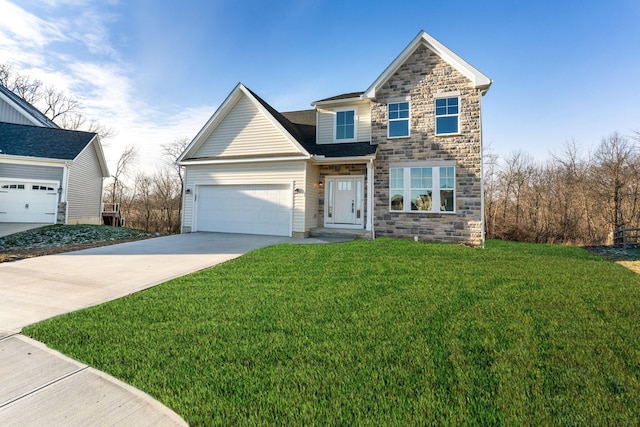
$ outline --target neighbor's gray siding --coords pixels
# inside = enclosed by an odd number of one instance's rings
[[[101,207],[103,184],[103,179],[100,166],[94,145],[91,143],[82,151],[69,168],[69,175],[67,197],[68,206],[67,215],[67,224],[85,223],[94,224],[100,224]]]
[[[61,185],[63,178],[63,167],[30,165],[24,164],[20,164],[4,163],[0,162],[0,178],[9,178],[31,180],[37,180],[58,181]]]
[[[34,125],[34,123],[32,122],[19,112],[15,109],[8,103],[2,99],[0,99],[0,122],[29,125]]]

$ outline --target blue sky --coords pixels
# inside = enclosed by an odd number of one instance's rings
[[[520,149],[541,160],[573,138],[587,151],[615,130],[630,136],[640,128],[640,3],[636,0],[584,1],[459,1],[455,2],[415,1],[390,2],[366,1],[244,1],[86,0],[0,0],[0,60],[73,94],[81,100],[86,114],[117,130],[117,135],[107,141],[106,155],[112,165],[126,144],[139,145],[144,169],[153,169],[159,158],[160,146],[181,137],[192,138],[239,80],[280,111],[310,108],[312,101],[342,93],[366,89],[422,28],[495,81],[483,101],[484,139],[501,157]]]

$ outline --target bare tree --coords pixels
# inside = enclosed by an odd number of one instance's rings
[[[50,85],[44,86],[42,81],[32,78],[28,75],[14,71],[13,67],[9,64],[0,64],[0,84],[6,87],[17,95],[37,108],[46,116],[64,129],[81,130],[98,133],[103,141],[114,134],[114,130],[101,125],[93,121],[88,121],[80,111],[81,107],[77,99],[62,92]]]
[[[614,227],[622,226],[625,222],[623,206],[625,188],[629,182],[633,166],[637,159],[637,149],[627,138],[615,132],[608,137],[603,139],[594,154],[594,162],[591,178],[597,187],[599,196],[609,206],[609,223]]]
[[[121,154],[118,160],[114,175],[111,176],[112,182],[110,186],[110,194],[108,194],[112,204],[120,203],[122,202],[124,189],[126,186],[124,179],[130,176],[132,171],[131,168],[137,163],[138,157],[138,148],[129,144]]]

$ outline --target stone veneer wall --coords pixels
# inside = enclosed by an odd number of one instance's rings
[[[379,144],[375,166],[374,223],[376,236],[389,236],[407,238],[418,236],[420,240],[461,243],[476,246],[481,245],[483,240],[482,217],[480,91],[474,88],[469,80],[427,48],[421,45],[386,83],[376,91],[376,101],[372,103],[372,143]],[[430,161],[456,160],[456,214],[424,213],[401,213],[389,211],[389,163]],[[435,136],[435,98],[439,93],[459,91],[460,134],[453,136]],[[387,103],[410,96],[410,138],[387,139]]]
[[[366,164],[337,164],[335,165],[323,165],[319,166],[320,180],[325,183],[322,189],[319,193],[319,202],[318,227],[324,227],[325,190],[326,186],[326,176],[340,176],[363,175],[365,179],[364,184],[364,224],[366,224],[366,217],[368,213],[366,209],[367,191],[368,186],[366,182],[367,174]]]

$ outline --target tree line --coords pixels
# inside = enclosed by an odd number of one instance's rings
[[[153,173],[136,171],[136,166],[138,159],[138,149],[134,146],[127,146],[119,157],[115,170],[105,186],[103,198],[105,203],[118,204],[125,226],[153,232],[170,233],[179,233],[182,211],[183,169],[175,162],[189,142],[187,138],[183,138],[162,146],[163,161]]]
[[[546,243],[561,243],[585,245],[598,244],[610,244],[613,230],[618,227],[640,228],[640,151],[638,147],[640,132],[629,138],[616,132],[603,139],[593,152],[586,152],[574,141],[566,143],[559,152],[553,153],[548,161],[535,162],[531,156],[521,151],[515,152],[503,158],[491,153],[485,155],[484,168],[485,229],[487,238]]]
[[[640,228],[640,131],[629,137],[615,132],[602,140],[593,152],[586,152],[574,141],[570,141],[545,161],[535,161],[525,152],[519,151],[502,158],[490,151],[484,155],[484,190],[485,230],[487,238],[547,243],[588,244],[610,244],[612,231],[617,227]],[[186,138],[162,146],[164,160],[154,173],[134,172],[139,153],[136,147],[130,145],[120,155],[114,173],[106,183],[103,200],[107,203],[118,204],[128,226],[156,232],[179,232],[182,206],[183,170],[174,162],[189,142]],[[103,140],[114,134],[114,130],[88,119],[82,114],[79,101],[54,87],[20,72],[16,72],[10,64],[0,64],[0,83],[37,108],[62,128],[97,132]]]

